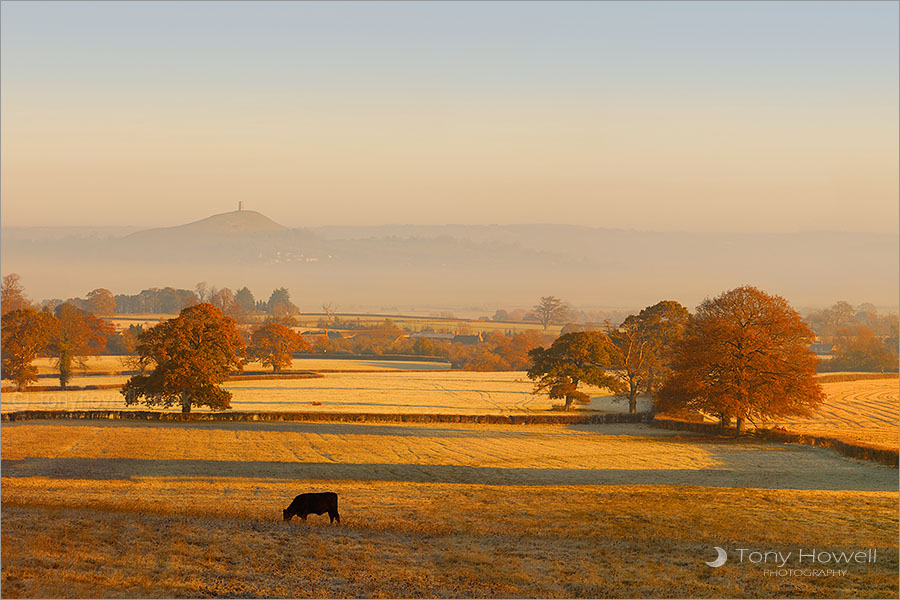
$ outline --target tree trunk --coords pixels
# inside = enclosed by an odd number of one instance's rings
[[[71,371],[72,359],[67,349],[63,349],[59,351],[58,362],[58,377],[61,389],[65,390],[70,379],[71,375]]]
[[[742,430],[743,418],[739,417],[737,417],[736,422],[736,437],[740,437]]]
[[[636,381],[632,379],[629,382],[629,391],[628,395],[629,403],[629,410],[631,414],[636,414],[636,399],[639,392],[639,389]]]
[[[182,395],[181,402],[182,400],[182,414],[186,414],[191,412],[191,400],[190,396],[186,395]]]
[[[26,386],[25,382],[18,382],[17,385],[17,392],[25,392],[26,388]]]
[[[720,427],[722,428],[726,428],[730,426],[731,421],[731,417],[725,414],[721,414],[720,417]]]
[[[573,402],[573,397],[567,394],[565,398],[564,411],[568,411],[571,409]]]

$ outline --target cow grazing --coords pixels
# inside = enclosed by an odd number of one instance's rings
[[[289,507],[283,510],[283,517],[284,521],[290,521],[294,515],[299,516],[302,520],[306,520],[307,515],[312,514],[320,515],[327,512],[330,518],[331,523],[337,522],[340,523],[340,517],[338,511],[338,501],[337,494],[333,492],[322,492],[318,493],[306,493],[296,496],[289,506]]]

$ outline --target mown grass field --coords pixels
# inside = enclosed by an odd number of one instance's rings
[[[302,358],[304,359],[293,359],[291,365],[284,369],[289,370],[323,370],[372,371],[423,370],[446,370],[450,368],[449,363],[412,360],[408,361],[390,360]],[[93,376],[104,373],[115,373],[134,369],[131,356],[104,356],[88,356],[85,368],[75,368],[76,377]],[[42,357],[33,361],[40,375],[57,375],[58,372],[54,364],[54,358]],[[257,361],[249,361],[243,368],[248,371],[253,370],[271,371]]]
[[[840,382],[822,384],[826,394],[826,401],[812,417],[784,419],[769,425],[783,427],[791,431],[832,437],[849,442],[860,442],[874,446],[898,449],[898,428],[900,405],[898,401],[898,379],[894,378]]]
[[[535,322],[501,322],[462,318],[452,319],[423,316],[388,316],[366,315],[362,316],[337,314],[342,321],[355,324],[359,323],[366,328],[375,328],[384,323],[385,319],[389,319],[398,327],[413,331],[430,330],[446,332],[475,333],[488,333],[496,331],[515,334],[533,330],[544,332],[542,324]],[[119,329],[125,329],[132,325],[153,326],[161,320],[175,318],[176,314],[143,314],[127,315],[111,315],[105,319]],[[325,318],[325,314],[301,314],[296,317],[297,327],[304,329],[318,329],[319,321]],[[546,333],[558,335],[562,326],[558,324],[548,325]],[[356,330],[343,330],[351,336]]]
[[[396,372],[387,369],[383,372],[352,372],[328,373],[321,379],[231,381],[224,386],[234,394],[231,403],[233,410],[259,411],[379,412],[474,414],[523,413],[534,411],[546,412],[561,401],[551,400],[545,395],[532,395],[533,385],[523,372],[500,372],[488,373],[436,370]],[[39,392],[3,393],[2,410],[50,409],[126,408],[121,395],[114,389]],[[592,403],[578,408],[585,410],[626,411],[628,404],[616,401],[600,388],[585,388],[594,393]],[[124,382],[126,377],[85,377],[73,379],[72,385]],[[352,361],[328,361],[332,363],[344,363]]]
[[[634,425],[591,426],[385,425],[376,424],[47,422],[8,423],[2,427],[2,579],[4,596],[381,597],[597,597],[748,596],[897,597],[897,470],[848,459],[824,449],[690,436]],[[879,548],[876,564],[850,566],[842,577],[779,577],[766,575],[762,566],[730,561],[717,570],[704,564],[715,556],[712,546],[774,550]],[[281,523],[281,511],[297,492],[330,490],[338,492],[343,525],[331,527],[324,515],[305,522]]]

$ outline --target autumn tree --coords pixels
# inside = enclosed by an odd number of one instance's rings
[[[56,335],[58,323],[52,314],[27,307],[7,312],[2,317],[2,334],[0,334],[0,354],[2,354],[2,377],[15,383],[18,391],[24,391],[27,384],[37,380],[38,369],[32,363],[36,356],[47,348]]]
[[[101,353],[106,345],[107,337],[113,334],[113,328],[103,320],[68,302],[57,307],[55,313],[59,325],[50,347],[52,353],[56,358],[56,364],[59,375],[60,386],[65,390],[75,368],[85,368],[86,357]]]
[[[111,315],[115,313],[116,303],[114,296],[108,289],[102,288],[97,288],[87,294],[86,300],[84,304],[84,309],[95,315]]]
[[[497,309],[491,319],[494,321],[502,322],[511,320],[509,313],[503,309]]]
[[[143,290],[138,294],[133,295],[117,294],[114,298],[116,302],[116,311],[122,313],[151,313],[174,314],[187,307],[200,303],[199,297],[190,290],[167,287],[165,288],[152,288]]]
[[[138,336],[137,359],[141,374],[131,377],[121,391],[127,405],[143,402],[149,406],[169,407],[178,404],[184,413],[190,413],[192,406],[206,406],[213,409],[230,409],[231,393],[219,387],[232,371],[242,371],[245,345],[232,320],[211,304],[202,303],[182,310],[178,317],[168,320],[148,329]]]
[[[424,337],[419,337],[413,344],[411,348],[412,354],[423,356],[434,356],[434,345],[432,341]]]
[[[508,336],[498,332],[492,332],[486,335],[482,344],[489,352],[496,355],[502,360],[503,370],[511,371],[516,370],[527,370],[531,364],[529,352],[542,344],[542,336],[537,330],[528,330],[522,333]]]
[[[376,327],[372,329],[361,331],[354,336],[350,341],[353,351],[358,354],[374,354],[379,355],[383,354],[391,348],[398,339],[406,335],[406,331],[397,327],[391,319],[386,319]]]
[[[106,352],[112,355],[131,355],[135,352],[139,335],[143,330],[143,326],[132,324],[107,339],[107,343]]]
[[[224,313],[234,318],[236,312],[237,306],[234,293],[227,287],[213,292],[207,301]]]
[[[31,304],[25,295],[24,288],[21,283],[21,279],[19,275],[14,272],[3,277],[0,286],[0,308],[4,315],[9,312],[30,307]]]
[[[852,305],[845,301],[838,301],[832,306],[823,310],[810,313],[807,317],[807,321],[814,331],[822,338],[831,342],[839,329],[848,324],[852,321],[857,311]]]
[[[267,310],[269,314],[275,317],[293,316],[300,313],[299,308],[291,301],[289,292],[286,288],[282,287],[273,291],[267,303]]]
[[[242,320],[246,319],[256,311],[256,301],[251,291],[246,286],[236,291],[234,297],[234,302],[236,306],[235,312]]]
[[[690,315],[686,308],[676,301],[662,301],[652,306],[645,308],[637,315],[631,315],[617,328],[607,327],[609,338],[618,350],[617,360],[612,366],[624,383],[625,394],[629,402],[629,411],[636,414],[638,394],[654,394],[668,374],[674,346],[681,337]]]
[[[550,296],[541,298],[539,303],[534,306],[532,310],[532,317],[543,325],[545,331],[550,324],[561,323],[567,319],[570,309],[562,300],[553,296]]]
[[[251,336],[251,342],[248,352],[249,357],[254,360],[258,360],[266,367],[271,366],[276,373],[292,364],[292,354],[296,352],[312,352],[312,347],[300,334],[279,323],[269,322],[256,329]]]
[[[657,406],[659,410],[691,409],[718,416],[725,425],[736,417],[738,435],[745,420],[768,420],[779,417],[810,414],[824,399],[822,389],[815,379],[816,358],[807,346],[813,341],[813,332],[784,298],[767,294],[752,286],[743,286],[703,302],[689,321],[682,339],[676,346],[672,364],[672,374],[657,395]]]
[[[589,395],[578,390],[579,385],[584,384],[610,389],[616,392],[621,391],[621,382],[608,368],[616,362],[618,351],[605,333],[592,331],[569,333],[561,336],[554,341],[549,348],[537,347],[528,352],[533,366],[526,372],[530,379],[535,380],[534,393],[546,391],[554,399],[565,398],[564,410],[569,410],[573,403],[588,401]]]
[[[828,363],[828,369],[835,371],[864,371],[875,372],[898,371],[897,347],[891,344],[891,340],[882,340],[877,337],[872,329],[864,325],[856,323],[847,325],[838,330],[834,338],[836,348],[834,356]]]

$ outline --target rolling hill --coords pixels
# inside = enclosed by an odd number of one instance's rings
[[[753,234],[639,231],[553,224],[338,227],[288,228],[255,211],[232,211],[183,225],[139,231],[107,229],[102,232],[74,228],[69,236],[59,229],[4,229],[2,238],[3,272],[19,272],[30,294],[37,298],[81,296],[98,286],[132,294],[148,287],[192,287],[199,281],[234,289],[247,285],[259,296],[266,296],[274,287],[286,286],[302,307],[314,307],[327,300],[358,309],[401,305],[406,307],[475,308],[490,313],[498,306],[527,306],[542,295],[554,294],[581,306],[639,308],[668,297],[689,305],[746,282],[784,296],[798,306],[826,306],[841,298],[856,303],[867,301],[883,307],[897,307],[898,237],[895,233],[807,232],[788,234]]]

